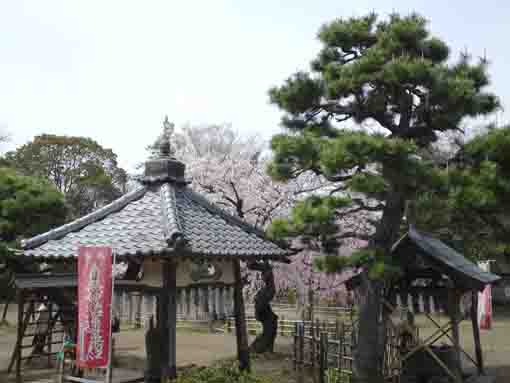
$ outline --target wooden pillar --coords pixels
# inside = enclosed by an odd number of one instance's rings
[[[54,325],[53,320],[53,306],[52,302],[48,302],[47,308],[48,310],[47,340],[48,356],[47,354],[48,360],[47,359],[48,364],[48,368],[52,368],[52,364],[51,362],[52,358],[52,354],[53,330]]]
[[[144,328],[149,328],[149,322],[153,312],[152,301],[152,297],[149,293],[145,292],[144,293],[143,297],[144,307]]]
[[[220,287],[218,286],[214,289],[215,295],[214,293],[215,301],[215,311],[216,319],[221,319],[220,308]]]
[[[161,334],[163,340],[161,344],[161,364],[163,377],[171,379],[176,378],[176,263],[172,260],[164,260],[162,263],[162,275],[163,287],[161,291],[160,304],[160,319],[159,323]]]
[[[134,322],[134,298],[133,293],[128,293],[128,304],[129,308],[128,315],[128,322],[131,326]]]
[[[215,307],[215,290],[213,286],[209,286],[208,289],[208,306],[209,320],[213,320],[214,319]]]
[[[227,316],[225,314],[224,299],[225,287],[221,285],[218,291],[218,304],[217,308],[219,316],[222,319]]]
[[[233,271],[235,283],[234,288],[234,310],[237,346],[237,351],[240,371],[250,371],[250,360],[248,344],[248,338],[246,325],[245,310],[242,289],[243,289],[241,277],[240,260],[233,260]]]
[[[185,319],[190,319],[191,315],[191,298],[192,300],[191,293],[191,289],[188,287],[186,287],[185,290],[185,300],[186,304],[185,315]]]
[[[122,291],[122,308],[121,321],[126,321],[128,309],[128,295],[126,291]]]
[[[16,347],[17,345],[16,354],[16,382],[21,383],[22,379],[21,374],[21,361],[22,353],[23,335],[25,324],[23,321],[24,301],[24,295],[23,290],[19,289],[17,295],[18,313],[17,342]],[[27,322],[29,319],[27,315]]]
[[[198,320],[199,318],[199,296],[198,292],[199,292],[197,287],[192,287],[192,291],[191,289],[192,294],[193,314],[192,319]]]
[[[134,327],[138,329],[141,328],[142,322],[142,293],[138,292],[137,292],[135,296],[136,307],[135,308],[135,325]]]
[[[184,301],[183,296],[184,288],[179,288],[177,291],[177,300],[178,298],[177,309],[178,314],[182,319],[184,312]]]
[[[479,327],[478,320],[477,312],[478,304],[478,291],[472,291],[472,302],[470,312],[471,319],[473,330],[473,334],[477,364],[478,374],[481,375],[485,374],[484,370],[482,349],[481,344]]]
[[[157,323],[157,321],[158,313],[157,315],[158,310],[157,295],[151,295],[152,303],[152,317]]]
[[[462,368],[460,355],[461,355],[460,343],[459,328],[460,315],[459,314],[460,297],[460,293],[457,289],[453,288],[448,288],[448,310],[450,318],[452,322],[452,340],[455,356],[456,367],[454,373],[456,374],[458,382],[462,382],[461,374]]]

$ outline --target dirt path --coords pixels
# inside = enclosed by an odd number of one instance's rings
[[[177,360],[178,366],[187,366],[191,364],[202,366],[211,364],[221,359],[232,358],[236,357],[236,347],[234,335],[214,334],[185,330],[179,330],[177,336]],[[510,381],[510,320],[508,315],[495,317],[493,331],[482,331],[481,335],[485,362],[488,373],[497,376],[497,383],[506,383]],[[256,359],[254,363],[256,372],[270,373],[269,375],[279,374],[274,381],[280,383],[285,383],[295,381],[292,370],[292,364],[290,358],[292,351],[292,337],[278,337],[276,350],[277,354],[273,356]],[[116,347],[119,365],[125,368],[143,370],[143,364],[145,352],[143,330],[122,330],[118,337]],[[0,383],[9,382],[1,372],[6,370],[15,343],[16,331],[14,327],[0,327]],[[472,332],[469,323],[463,322],[461,328],[461,335],[462,343],[466,351],[472,354],[473,350]],[[429,327],[425,327],[419,332],[426,337],[433,329]],[[10,319],[14,324],[14,316],[10,314]],[[469,367],[467,361],[464,366]]]

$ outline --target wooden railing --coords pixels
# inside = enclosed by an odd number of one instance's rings
[[[328,327],[324,328],[318,326],[310,325],[307,327],[306,322],[296,322],[294,328],[294,343],[293,356],[294,368],[297,370],[305,367],[309,367],[315,370],[319,377],[319,383],[325,383],[327,375],[333,372],[337,375],[336,381],[347,382],[351,381],[353,366],[353,326],[344,322],[335,322],[335,329],[332,333]]]
[[[278,317],[278,335],[290,337],[295,335],[295,326],[302,323],[305,329],[306,333],[318,332],[327,332],[332,339],[337,339],[340,335],[340,333],[347,331],[348,327],[345,323],[339,319],[332,321],[319,320],[311,321],[307,321],[287,319],[283,316]],[[262,332],[262,325],[253,317],[247,317],[246,320],[247,329],[249,334],[254,335],[258,334]],[[234,333],[235,329],[234,317],[228,317],[225,322],[224,326],[216,329],[217,331]]]

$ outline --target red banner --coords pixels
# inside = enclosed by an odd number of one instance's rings
[[[107,367],[109,361],[110,333],[110,307],[112,299],[112,251],[110,247],[80,247],[78,261],[78,310],[77,361],[78,366],[88,368],[102,368]]]
[[[484,289],[479,295],[479,325],[480,329],[488,330],[492,330],[492,301],[491,286],[487,285]]]

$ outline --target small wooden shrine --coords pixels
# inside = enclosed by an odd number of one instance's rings
[[[270,240],[260,231],[219,208],[191,189],[185,177],[185,165],[173,157],[171,141],[174,126],[165,120],[165,130],[160,142],[159,156],[146,162],[144,176],[140,178],[141,186],[109,204],[79,219],[23,242],[22,246],[25,257],[32,257],[34,261],[73,260],[77,255],[79,246],[94,245],[111,246],[119,261],[142,264],[144,272],[138,285],[150,287],[157,294],[157,328],[162,338],[160,356],[164,377],[176,377],[176,315],[179,298],[178,288],[185,292],[182,301],[197,300],[188,294],[200,283],[215,283],[220,286],[233,286],[233,294],[238,356],[241,369],[249,369],[249,357],[243,300],[240,262],[263,260],[284,261],[290,253],[286,247]]]
[[[477,315],[478,293],[484,289],[486,285],[496,283],[501,278],[483,270],[448,245],[428,234],[418,231],[412,225],[408,232],[392,247],[392,256],[397,257],[403,270],[401,278],[395,281],[385,289],[383,313],[386,332],[385,351],[383,366],[384,375],[389,381],[404,382],[426,381],[433,377],[441,377],[462,383],[464,376],[461,360],[467,360],[475,366],[479,376],[484,374],[483,359]],[[476,356],[469,355],[460,345],[459,323],[465,319],[471,319]],[[354,292],[355,299],[359,299],[363,292],[361,275],[356,275],[346,282],[347,288]],[[426,337],[421,336],[419,327],[414,320],[417,313],[423,314],[434,328]],[[431,315],[438,311],[445,313],[448,319],[444,323]],[[445,344],[438,346],[438,341],[448,341],[449,345]]]

